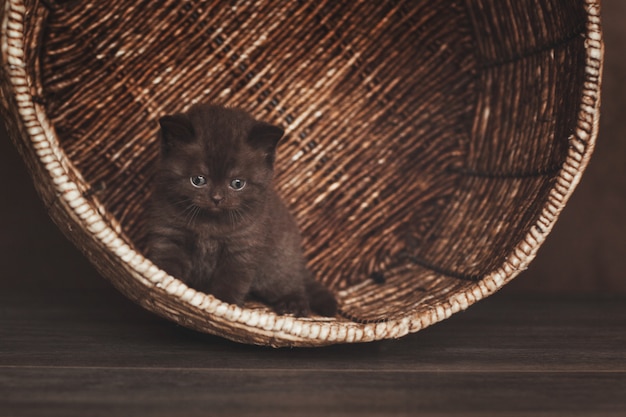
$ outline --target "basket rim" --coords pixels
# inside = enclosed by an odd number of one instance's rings
[[[33,97],[31,87],[37,82],[32,75],[27,73],[24,22],[27,11],[23,0],[6,0],[2,12],[1,58],[6,80],[3,84],[6,111],[14,114],[21,129],[21,140],[32,149],[41,169],[48,174],[48,187],[52,187],[59,197],[58,202],[76,224],[88,233],[94,244],[114,257],[129,276],[123,279],[134,280],[132,284],[144,294],[139,295],[118,287],[125,295],[152,312],[192,329],[215,334],[237,341],[275,346],[318,346],[340,343],[366,342],[404,336],[443,320],[497,291],[526,268],[533,259],[580,180],[593,151],[599,128],[600,88],[602,80],[602,63],[604,51],[600,22],[600,0],[584,0],[587,17],[585,36],[585,74],[593,80],[585,83],[580,101],[576,129],[570,137],[568,154],[537,220],[510,253],[500,267],[471,285],[464,291],[452,294],[445,300],[419,311],[414,311],[404,317],[373,323],[361,323],[324,318],[299,318],[227,304],[210,295],[196,291],[158,268],[133,247],[119,225],[104,216],[106,209],[95,197],[86,197],[85,193],[89,187],[62,148],[43,107]],[[185,311],[176,311],[175,305],[180,305]],[[162,305],[154,299],[161,299]]]

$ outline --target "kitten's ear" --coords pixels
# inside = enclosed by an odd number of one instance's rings
[[[176,114],[162,117],[158,122],[161,128],[161,145],[164,152],[165,153],[169,152],[176,143],[181,142],[190,142],[194,137],[194,130],[190,120],[186,114]]]
[[[272,165],[274,161],[276,147],[280,140],[284,134],[284,130],[277,126],[262,122],[258,122],[252,129],[249,135],[249,142],[254,148],[262,150],[265,154],[269,164]]]

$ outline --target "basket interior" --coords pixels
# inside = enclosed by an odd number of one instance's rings
[[[286,127],[287,136],[278,150],[276,186],[299,222],[310,267],[318,279],[337,291],[346,315],[362,322],[404,317],[472,284],[501,265],[539,216],[568,150],[568,139],[574,130],[584,78],[586,12],[579,2],[551,0],[401,1],[373,2],[303,1],[271,2],[172,0],[112,0],[104,2],[32,2],[43,28],[33,64],[41,100],[63,149],[89,187],[89,197],[100,201],[110,222],[121,225],[124,238],[141,252],[145,236],[145,209],[150,196],[153,164],[158,154],[157,118],[186,108],[197,101],[243,107],[258,118]]]

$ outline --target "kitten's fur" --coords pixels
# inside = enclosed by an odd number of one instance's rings
[[[200,103],[192,107],[188,112],[160,118],[161,156],[155,180],[155,187],[151,205],[148,256],[155,264],[192,287],[212,294],[221,300],[239,305],[251,294],[270,304],[279,313],[291,313],[301,316],[314,312],[328,316],[336,315],[337,303],[331,292],[314,280],[306,268],[300,245],[300,236],[295,222],[273,188],[272,183],[275,149],[284,132],[280,128],[254,119],[244,111]],[[233,189],[240,186],[244,180],[246,185],[240,190]]]

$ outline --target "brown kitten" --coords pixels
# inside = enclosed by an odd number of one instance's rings
[[[193,106],[188,112],[160,118],[161,156],[155,180],[155,187],[151,205],[148,256],[158,266],[192,287],[209,293],[226,302],[241,305],[250,294],[270,304],[279,313],[291,313],[301,316],[314,312],[333,317],[337,311],[337,303],[332,293],[313,279],[306,267],[300,245],[300,235],[294,220],[272,186],[275,149],[283,134],[282,128],[258,121],[242,110],[204,104]]]

